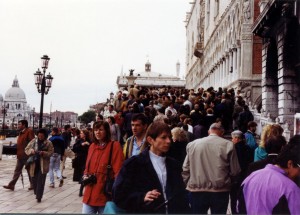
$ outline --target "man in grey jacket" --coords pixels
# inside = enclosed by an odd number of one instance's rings
[[[183,166],[183,170],[182,174],[184,181],[187,185],[186,189],[191,192],[191,201],[192,213],[199,214],[207,214],[208,209],[210,208],[212,214],[226,214],[229,201],[229,194],[231,183],[231,177],[236,176],[240,171],[237,155],[233,143],[230,141],[223,138],[222,137],[224,130],[220,123],[213,123],[209,129],[209,136],[191,142],[186,146],[187,154]]]

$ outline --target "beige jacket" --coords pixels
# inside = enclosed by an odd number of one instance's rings
[[[52,142],[48,140],[45,140],[44,143],[43,151],[43,155],[41,157],[40,162],[41,170],[42,174],[46,174],[49,172],[50,158],[51,156],[54,152],[54,148]],[[29,156],[32,155],[33,150],[37,152],[38,148],[37,138],[35,138],[31,141],[30,141],[25,149],[25,153]],[[35,165],[36,165],[34,161],[31,165],[30,163],[30,168],[29,172],[31,177],[35,176],[34,175]]]
[[[187,187],[186,189],[192,192],[198,192],[202,191],[207,192],[224,192],[230,190],[231,182],[231,176],[236,176],[240,172],[240,168],[237,155],[234,146],[232,142],[213,134],[213,135],[192,141],[186,146],[187,154],[183,166],[183,170],[182,175]]]

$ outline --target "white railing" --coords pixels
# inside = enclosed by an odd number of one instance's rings
[[[284,130],[283,132],[283,136],[285,137],[287,142],[290,140],[291,136],[291,132],[289,129],[289,125],[286,121],[286,123],[280,123],[280,121],[278,117],[275,118],[275,120],[271,118],[271,117],[270,113],[265,111],[262,109],[260,114],[257,110],[257,108],[255,104],[254,107],[251,105],[251,102],[249,102],[249,108],[253,115],[254,116],[254,120],[257,124],[257,131],[256,131],[259,136],[261,135],[262,129],[265,125],[279,124]]]

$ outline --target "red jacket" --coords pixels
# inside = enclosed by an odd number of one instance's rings
[[[93,142],[89,148],[84,174],[86,175],[96,173],[97,183],[93,185],[86,185],[83,198],[83,203],[87,204],[91,206],[104,206],[109,199],[104,195],[104,186],[106,178],[108,160],[112,144],[114,142],[112,155],[111,162],[113,173],[115,179],[120,170],[123,164],[124,158],[121,146],[119,142],[115,141],[113,142],[111,141],[103,148]]]
[[[22,131],[21,131],[17,139],[17,158],[20,159],[24,159],[29,157],[25,154],[25,149],[28,144],[31,140],[35,138],[35,136],[33,130],[29,128],[26,128]]]

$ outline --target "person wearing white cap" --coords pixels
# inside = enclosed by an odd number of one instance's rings
[[[187,154],[183,166],[183,170],[182,175],[187,187],[186,188],[191,194],[191,205],[192,213],[201,214],[206,214],[209,208],[210,208],[212,214],[226,214],[229,201],[229,193],[231,185],[231,177],[238,175],[240,168],[236,152],[232,142],[223,138],[224,129],[220,123],[213,123],[209,129],[209,136],[192,141],[186,146]]]

